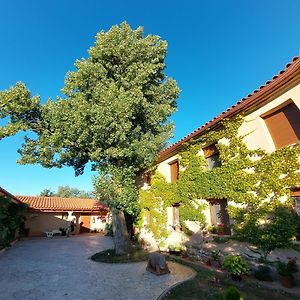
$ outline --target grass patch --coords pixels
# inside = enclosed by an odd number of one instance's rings
[[[168,257],[167,259],[193,268],[197,273],[196,277],[173,288],[164,298],[164,300],[219,300],[224,299],[223,297],[225,289],[231,286],[237,287],[241,294],[244,300],[250,300],[272,299],[281,300],[300,299],[299,297],[293,294],[287,293],[281,290],[272,289],[261,285],[259,281],[249,279],[245,279],[238,283],[234,282],[224,274],[219,274],[213,271],[206,269],[200,265],[184,261],[179,258]]]
[[[116,255],[115,250],[116,249],[110,249],[94,254],[91,258],[93,261],[107,263],[126,263],[139,262],[147,260],[148,258],[149,253],[144,250],[140,248],[133,247],[127,255]]]

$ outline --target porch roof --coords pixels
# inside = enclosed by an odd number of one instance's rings
[[[44,210],[55,211],[93,211],[108,210],[108,207],[102,202],[96,199],[80,198],[69,198],[55,197],[33,196],[15,196],[22,202],[28,204],[30,209]]]

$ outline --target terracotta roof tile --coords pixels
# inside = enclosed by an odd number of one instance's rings
[[[292,62],[286,64],[286,69],[280,71],[278,75],[273,76],[272,80],[268,80],[265,84],[260,86],[258,90],[256,90],[252,93],[238,101],[238,102],[209,121],[189,134],[165,149],[159,153],[158,162],[162,161],[166,157],[180,148],[180,146],[196,136],[199,135],[212,126],[216,125],[220,121],[225,118],[233,115],[239,112],[243,109],[250,107],[256,104],[263,97],[268,93],[282,84],[282,82],[288,81],[289,79],[295,72],[300,70],[300,56],[297,56],[292,59]]]
[[[65,211],[70,210],[86,211],[106,209],[108,208],[104,203],[100,201],[95,199],[73,198],[52,197],[32,196],[15,196],[22,202],[28,204],[30,208],[34,209],[49,210],[61,210]]]

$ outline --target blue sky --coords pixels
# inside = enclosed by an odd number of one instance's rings
[[[166,74],[176,79],[182,91],[178,103],[178,111],[172,118],[176,126],[172,142],[177,141],[251,92],[280,71],[300,51],[300,29],[299,22],[300,0],[243,0],[220,0],[210,1],[194,0],[136,1],[114,0],[108,1],[80,0],[38,0],[12,0],[0,2],[0,90],[6,89],[19,81],[23,81],[33,94],[39,94],[44,102],[50,97],[55,99],[64,83],[64,78],[68,70],[72,70],[76,58],[87,57],[87,50],[94,42],[94,37],[99,30],[107,30],[114,25],[126,21],[134,28],[143,25],[146,34],[150,33],[158,35],[169,42]],[[0,186],[14,194],[35,195],[45,188],[55,189],[60,185],[67,185],[87,190],[92,190],[92,172],[86,170],[85,174],[76,178],[72,168],[54,169],[44,169],[37,165],[17,165],[17,150],[21,144],[23,135],[19,133],[16,137],[0,140],[0,163],[1,167]]]

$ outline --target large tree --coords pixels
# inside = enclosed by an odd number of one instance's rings
[[[53,197],[75,198],[94,198],[95,196],[92,192],[88,192],[77,188],[72,188],[67,185],[65,186],[60,186],[58,187],[56,192],[54,192],[50,189],[44,189],[40,194],[40,196]]]
[[[55,167],[70,166],[74,168],[76,175],[82,174],[87,163],[91,162],[92,168],[99,171],[99,178],[94,181],[99,195],[112,206],[116,249],[119,254],[126,252],[128,239],[124,225],[123,211],[135,216],[137,209],[137,190],[135,184],[135,177],[153,163],[159,151],[164,148],[166,140],[172,136],[173,125],[169,120],[170,115],[175,112],[179,91],[176,81],[166,77],[164,72],[167,43],[158,36],[149,35],[145,36],[141,27],[134,30],[125,22],[118,26],[114,26],[107,32],[102,31],[97,34],[95,45],[88,50],[89,58],[75,61],[75,70],[67,74],[63,91],[65,97],[42,104],[38,96],[33,98],[23,83],[17,83],[16,86],[0,93],[0,117],[7,121],[5,126],[0,128],[0,138],[13,135],[19,131],[32,132],[25,137],[25,141],[19,152],[21,156],[18,162],[22,164],[38,163],[45,167]]]

